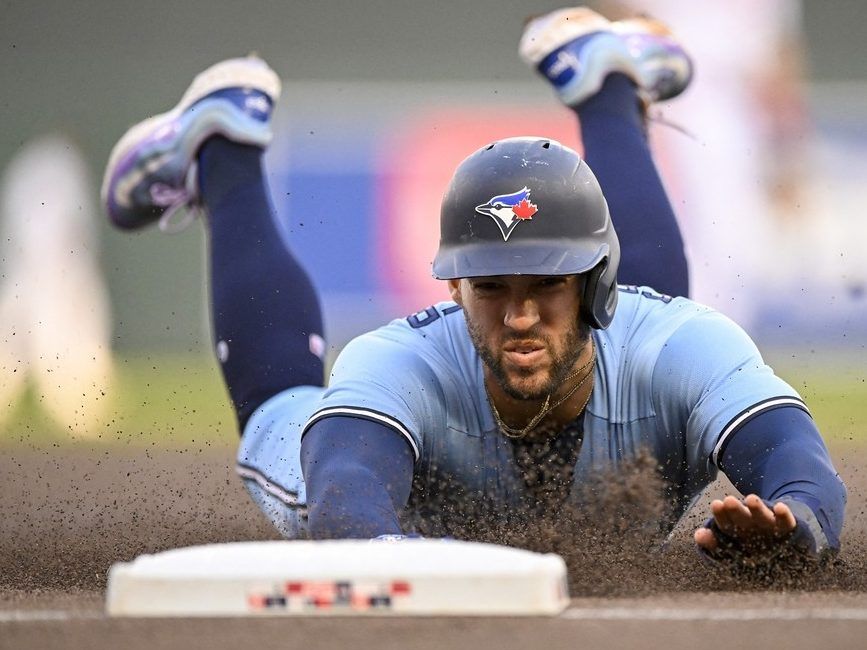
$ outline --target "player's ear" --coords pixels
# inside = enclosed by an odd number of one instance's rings
[[[451,279],[447,281],[450,293],[452,300],[462,307],[463,307],[462,297],[460,285],[460,279]]]

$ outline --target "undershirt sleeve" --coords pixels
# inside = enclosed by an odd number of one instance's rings
[[[746,422],[730,435],[719,454],[720,468],[743,495],[753,493],[768,501],[795,501],[806,505],[814,515],[831,549],[838,550],[847,494],[845,486],[834,468],[825,445],[811,417],[802,409],[789,405],[762,412]]]
[[[315,539],[342,538],[371,538],[388,534],[401,534],[398,515],[406,505],[412,487],[414,456],[413,449],[405,437],[387,425],[366,419],[335,415],[317,420],[305,433],[301,446],[301,462],[306,488],[310,535]]]

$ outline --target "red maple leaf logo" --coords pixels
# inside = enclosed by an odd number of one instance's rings
[[[538,211],[537,205],[530,202],[525,198],[511,208],[518,219],[525,220],[532,219],[533,215]]]

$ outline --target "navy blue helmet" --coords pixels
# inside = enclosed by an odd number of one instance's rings
[[[433,264],[433,277],[444,279],[520,274],[537,275],[560,275],[587,274],[581,303],[582,317],[593,328],[606,328],[612,320],[617,302],[617,272],[620,256],[619,243],[611,221],[607,204],[594,174],[575,151],[553,140],[533,137],[518,137],[495,142],[469,156],[458,167],[444,195],[441,211],[441,236],[439,249]]]

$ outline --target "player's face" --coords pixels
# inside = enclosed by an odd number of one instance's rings
[[[496,276],[448,281],[453,299],[463,307],[473,343],[491,373],[506,393],[517,399],[543,399],[560,388],[564,380],[573,370],[589,338],[589,328],[579,320],[579,290],[583,281],[577,276]]]

